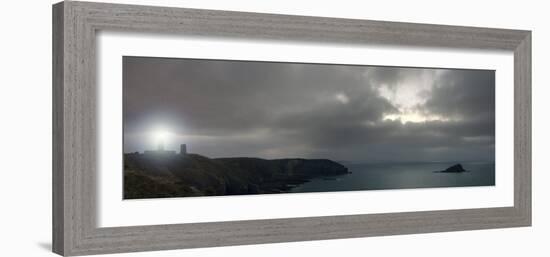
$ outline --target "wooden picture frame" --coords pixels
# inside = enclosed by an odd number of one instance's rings
[[[66,1],[53,5],[53,251],[64,256],[235,245],[420,233],[531,226],[531,31],[374,21],[206,10]],[[342,42],[354,44],[376,44],[492,50],[514,51],[514,206],[508,207],[354,215],[180,224],[101,228],[96,225],[96,116],[96,33],[101,30],[172,33],[176,34],[316,42]]]

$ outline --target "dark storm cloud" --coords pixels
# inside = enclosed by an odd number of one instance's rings
[[[437,71],[434,69],[410,68],[393,67],[383,66],[374,67],[369,67],[369,68],[366,72],[371,82],[378,85],[382,84],[386,85],[391,88],[395,88],[398,84],[412,79],[416,80],[421,78],[426,75],[432,75]]]
[[[346,67],[339,66],[267,63],[258,64],[247,62],[203,61],[151,58],[125,58],[125,97],[126,115],[129,122],[143,118],[144,114],[172,113],[186,121],[185,126],[202,134],[212,131],[252,129],[270,125],[293,115],[313,115],[331,122],[334,115],[342,115],[351,119],[374,120],[380,119],[383,111],[391,110],[392,106],[384,99],[379,98],[362,75],[363,68],[350,66]],[[335,101],[335,94],[342,94],[349,98],[351,105],[345,106],[340,102]]]
[[[468,70],[455,70],[451,72],[444,72],[441,76],[436,79],[430,97],[423,107],[428,112],[447,116],[451,116],[467,119],[478,118],[494,120],[495,92],[495,87],[490,85],[494,85],[495,81],[495,72]]]
[[[424,160],[428,161],[490,159],[494,158],[494,71],[417,69],[405,68],[252,62],[216,61],[181,59],[124,57],[124,123],[125,151],[142,151],[150,146],[144,138],[148,130],[156,124],[167,124],[179,139],[189,144],[191,151],[212,157],[229,156],[257,156],[267,158],[300,157],[342,160]],[[385,118],[389,114],[401,115],[404,111],[403,106],[414,102],[414,112],[443,118],[418,122],[404,122]],[[415,93],[405,99],[391,99],[380,93],[382,87],[386,87],[397,93],[405,91]]]

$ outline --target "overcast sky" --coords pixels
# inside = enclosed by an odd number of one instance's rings
[[[227,157],[246,156],[266,158],[326,158],[343,161],[494,161],[495,80],[494,71],[386,67],[204,60],[159,58],[123,57],[124,115],[124,152],[130,152],[154,149],[159,140],[155,135],[162,131],[170,135],[165,139],[166,148],[176,150],[180,143],[186,143],[190,152],[212,157]]]

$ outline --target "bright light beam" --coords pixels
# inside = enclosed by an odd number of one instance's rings
[[[157,129],[152,132],[152,138],[154,142],[157,146],[158,150],[164,150],[165,144],[167,144],[171,137],[172,133],[167,130],[163,129]]]

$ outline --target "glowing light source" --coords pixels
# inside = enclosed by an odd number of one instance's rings
[[[172,135],[172,133],[165,129],[157,129],[152,132],[152,138],[154,142],[157,146],[157,150],[164,150],[165,145],[170,139]]]
[[[161,130],[160,131],[156,131],[154,132],[154,136],[155,140],[160,141],[165,141],[167,138],[168,140],[169,132]]]

